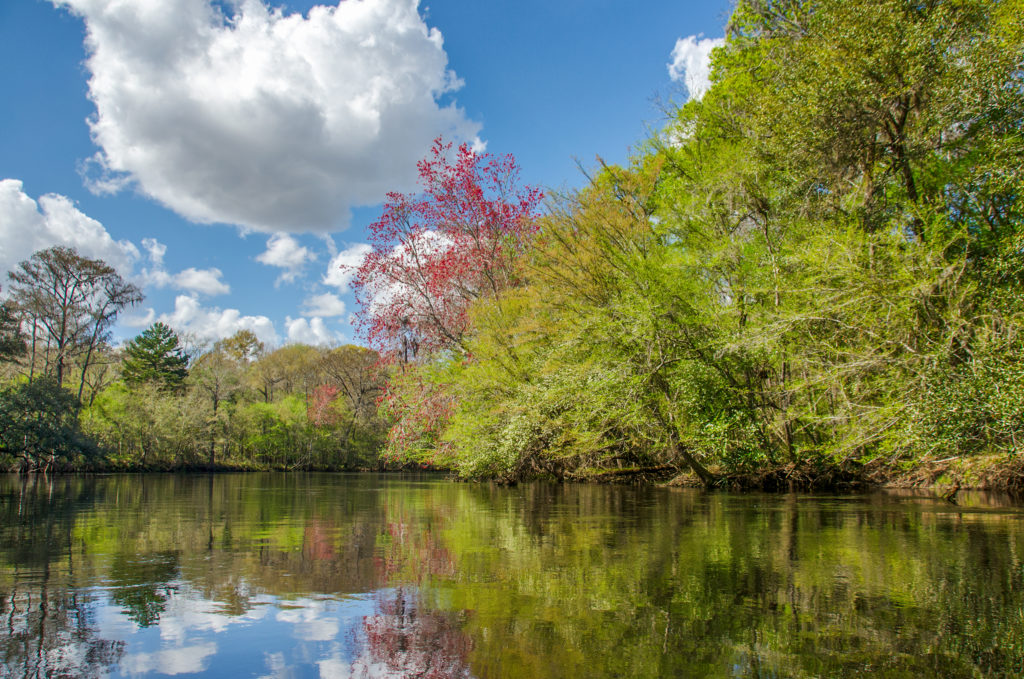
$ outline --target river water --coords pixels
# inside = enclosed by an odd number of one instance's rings
[[[244,677],[955,677],[1024,676],[1024,508],[994,497],[966,494],[958,507],[928,497],[887,493],[841,495],[704,493],[696,490],[535,483],[511,487],[454,483],[434,476],[293,474],[0,478],[0,677],[183,676]]]

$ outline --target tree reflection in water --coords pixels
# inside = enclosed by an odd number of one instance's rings
[[[696,676],[1024,677],[1024,509],[969,493],[957,507],[925,498],[887,494],[849,496],[741,495],[646,488],[534,484],[503,488],[397,476],[277,475],[246,475],[25,479],[0,476],[0,676],[137,676],[158,672],[214,676],[477,677],[483,679]]]
[[[71,548],[71,532],[78,512],[91,494],[91,485],[55,483],[44,475],[20,478],[0,496],[0,546],[0,617],[3,621],[0,633],[0,676],[49,677],[83,677],[106,676],[106,668],[118,663],[124,652],[124,642],[101,639],[94,621],[95,599],[92,593],[67,587],[67,575],[80,566],[74,561]],[[16,577],[4,577],[4,571],[12,571]],[[28,577],[17,577],[20,570],[26,572]]]
[[[430,610],[420,607],[412,590],[400,587],[392,590],[382,590],[373,595],[379,612],[363,619],[364,652],[352,665],[352,678],[417,677],[423,679],[470,679],[473,675],[467,663],[468,654],[472,649],[472,641],[461,631],[464,615]]]
[[[92,597],[86,593],[67,592],[60,588],[51,588],[45,579],[36,585],[18,585],[0,593],[0,612],[6,628],[0,638],[0,676],[23,677],[80,677],[84,678],[106,676],[108,668],[119,662],[124,652],[124,642],[99,638],[92,616]]]
[[[177,577],[178,567],[178,559],[176,554],[172,552],[151,554],[143,558],[135,559],[121,554],[112,562],[108,576],[113,586],[110,592],[111,600],[120,605],[124,613],[141,628],[148,627],[158,622],[161,614],[165,611],[171,591],[176,587],[170,583]]]

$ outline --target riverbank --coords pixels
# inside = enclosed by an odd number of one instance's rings
[[[1017,494],[1024,493],[1024,459],[1016,453],[1003,454],[898,460],[880,457],[866,463],[826,464],[810,460],[754,470],[714,470],[720,487],[738,490],[784,491],[789,490],[838,490],[884,488],[931,489],[944,493],[960,489],[999,491]],[[656,480],[670,486],[703,486],[701,480],[691,472],[684,472]]]
[[[995,491],[1024,494],[1024,457],[1012,453],[1003,454],[896,460],[880,457],[863,464],[853,462],[830,464],[823,461],[807,460],[754,469],[727,469],[711,467],[710,471],[716,479],[711,487],[731,490],[776,492],[865,490],[882,488],[929,489],[944,493],[954,489]],[[47,471],[58,474],[295,472],[376,473],[424,472],[455,475],[452,470],[428,465],[385,463],[371,466],[339,467],[270,465],[236,460],[211,464],[130,463],[115,460],[84,465],[56,464]],[[692,471],[681,471],[674,464],[650,467],[629,467],[606,469],[583,469],[560,475],[541,474],[532,479],[525,478],[518,481],[546,479],[562,482],[638,485],[663,485],[673,487],[702,487],[707,485]],[[479,478],[476,482],[510,485],[517,483],[499,479]]]
[[[213,463],[177,462],[165,460],[143,463],[120,460],[93,460],[86,462],[57,461],[44,468],[24,469],[16,465],[0,468],[2,472],[15,474],[46,473],[59,474],[95,474],[224,473],[274,472],[372,473],[424,472],[446,473],[450,471],[412,463],[398,464],[381,460],[378,464],[357,466],[301,464],[274,464],[245,460],[232,459]]]

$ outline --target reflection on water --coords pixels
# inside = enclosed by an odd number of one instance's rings
[[[91,478],[0,478],[0,676],[58,676],[446,677],[613,677],[1024,676],[1024,509],[988,496],[969,495],[960,508],[915,495],[812,496],[705,493],[689,490],[536,484],[510,488],[450,483],[433,477],[293,474],[122,476]]]

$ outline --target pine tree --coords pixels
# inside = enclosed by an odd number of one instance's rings
[[[123,378],[129,384],[138,384],[151,381],[157,382],[166,388],[171,389],[179,387],[188,373],[186,368],[188,360],[182,352],[177,336],[172,329],[158,321],[130,341],[126,347],[126,357],[123,364]]]

